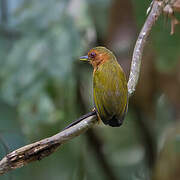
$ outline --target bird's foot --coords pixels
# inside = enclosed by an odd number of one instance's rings
[[[99,125],[101,123],[101,119],[97,111],[96,110],[95,106],[92,110],[92,111],[96,112],[98,123]]]

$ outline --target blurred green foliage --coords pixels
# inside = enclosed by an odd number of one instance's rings
[[[101,38],[106,34],[108,10],[111,4],[109,0],[90,0],[86,1],[80,0],[6,0],[8,8],[8,17],[7,22],[1,23],[0,28],[0,120],[1,124],[0,131],[0,135],[6,143],[10,151],[29,143],[55,134],[72,121],[81,115],[81,109],[79,109],[77,89],[78,83],[78,77],[80,77],[82,94],[86,100],[86,107],[92,109],[92,95],[91,72],[90,68],[78,63],[78,57],[84,54],[96,40],[97,33],[95,28],[99,28],[101,33]],[[74,180],[86,180],[95,179],[102,180],[106,179],[103,171],[88,144],[84,136],[82,135],[63,146],[55,153],[49,157],[3,176],[0,179],[5,180],[11,175],[14,180],[29,179]],[[140,142],[134,112],[130,110],[127,116],[124,124],[120,129],[105,127],[98,127],[97,132],[104,140],[103,150],[115,174],[123,180],[132,180],[147,179],[149,173],[144,160],[144,150]],[[163,21],[162,19],[154,29],[152,37],[155,51],[158,55],[158,59],[156,63],[159,70],[167,71],[176,64],[179,51],[180,38],[175,37],[178,35],[169,36],[170,28],[162,25]],[[157,121],[158,131],[168,124],[170,118],[168,112],[169,107],[165,100],[162,98],[157,106],[158,119],[166,119],[166,121]],[[138,27],[141,27],[146,17],[146,10],[150,2],[132,1],[135,9]],[[0,144],[0,159],[5,155],[4,148]],[[167,112],[162,115],[163,111]],[[169,45],[167,49],[167,42]]]

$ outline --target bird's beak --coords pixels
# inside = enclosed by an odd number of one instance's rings
[[[89,61],[89,60],[88,56],[81,56],[80,59],[82,61]]]

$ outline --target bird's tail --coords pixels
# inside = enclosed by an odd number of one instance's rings
[[[125,109],[125,110],[121,117],[117,117],[116,115],[111,118],[108,122],[107,124],[110,126],[114,127],[118,127],[122,125],[124,119],[127,112],[128,107],[128,103],[127,102]]]

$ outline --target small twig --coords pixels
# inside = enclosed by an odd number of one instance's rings
[[[27,145],[16,150],[10,153],[6,156],[0,161],[0,174],[3,174],[13,169],[19,168],[33,161],[40,160],[54,152],[60,145],[81,134],[87,130],[88,129],[94,126],[97,122],[97,120],[96,115],[93,115],[89,117],[69,128],[53,136],[34,143],[32,144]],[[150,33],[152,27],[155,22],[158,18],[162,11],[162,10],[165,6],[171,0],[163,0],[161,1],[155,0],[153,4],[153,6],[149,15],[143,27],[137,40],[133,54],[130,75],[128,83],[128,88],[129,96],[133,94],[134,91],[138,81],[142,56],[145,45],[147,42],[147,38]]]

